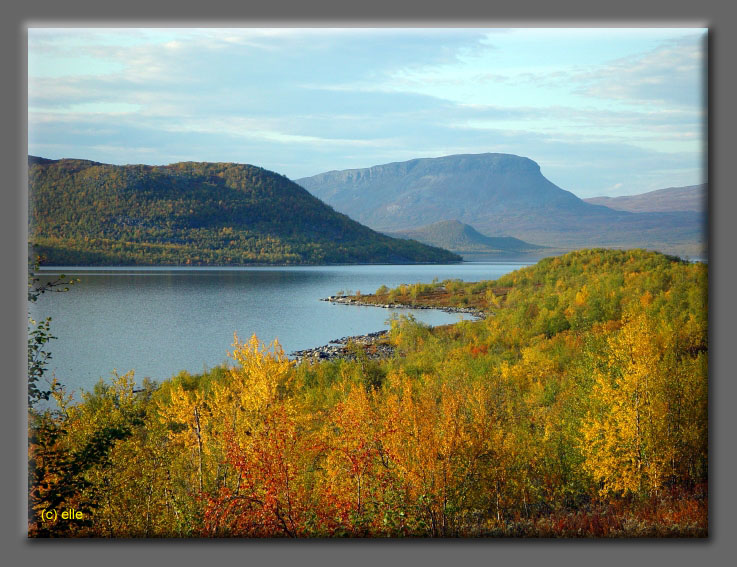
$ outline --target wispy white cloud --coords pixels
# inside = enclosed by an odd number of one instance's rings
[[[601,68],[582,73],[572,79],[579,83],[578,92],[585,95],[605,99],[615,99],[632,103],[646,103],[698,107],[704,105],[706,101],[702,98],[706,85],[705,62],[705,33],[700,33],[693,36],[671,41],[650,52],[616,60]]]
[[[391,143],[390,139],[333,138],[329,137],[295,133],[288,130],[284,120],[266,120],[231,116],[204,120],[197,118],[192,118],[178,123],[156,126],[171,132],[190,132],[206,134],[226,134],[233,137],[250,139],[267,142],[274,142],[282,144],[296,144],[365,147],[385,147]]]

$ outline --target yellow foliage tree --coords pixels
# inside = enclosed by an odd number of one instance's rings
[[[174,426],[169,432],[169,439],[175,444],[179,444],[189,451],[194,456],[197,473],[197,488],[201,493],[205,485],[205,477],[207,473],[205,461],[205,454],[212,451],[211,435],[209,427],[211,416],[208,408],[205,404],[204,394],[200,389],[190,390],[185,389],[180,383],[176,388],[172,389],[170,399],[158,403],[160,415],[164,421]]]
[[[600,494],[655,494],[662,485],[672,451],[666,429],[668,406],[665,394],[667,377],[662,367],[663,351],[658,342],[654,324],[645,314],[637,314],[628,318],[620,330],[608,340],[610,350],[606,371],[596,371],[593,398],[595,405],[583,425],[583,450],[586,470],[600,483]]]
[[[268,406],[287,394],[292,378],[290,371],[293,364],[285,355],[277,339],[269,346],[260,343],[255,333],[246,344],[241,342],[235,334],[234,339],[234,349],[230,356],[239,364],[230,371],[230,379],[224,386],[234,395],[239,406],[246,412],[255,417],[262,413]]]

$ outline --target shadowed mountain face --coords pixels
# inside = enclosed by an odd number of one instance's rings
[[[393,232],[388,235],[403,238],[410,238],[434,246],[438,246],[457,253],[517,254],[535,252],[547,250],[547,248],[528,243],[513,237],[488,237],[475,230],[472,226],[461,223],[455,220],[438,222],[415,229]]]
[[[282,175],[255,166],[230,163],[179,163],[166,166],[128,165],[124,166],[108,165],[85,160],[49,160],[29,156],[30,241],[37,253],[45,256],[50,265],[204,265],[451,262],[461,260],[457,255],[413,241],[392,238],[374,231],[340,214]]]
[[[666,212],[691,211],[705,214],[708,209],[708,184],[667,188],[641,194],[617,197],[610,197],[604,196],[583,199],[587,203],[606,206],[613,209],[634,212]]]
[[[657,213],[631,213],[584,202],[573,194],[558,187],[543,176],[538,165],[530,159],[513,155],[487,153],[420,159],[365,168],[328,172],[295,181],[338,210],[375,229],[389,232],[410,229],[453,218],[470,225],[487,236],[512,236],[529,242],[556,247],[578,248],[591,246],[644,247],[679,254],[695,255],[705,252],[705,216],[692,211]]]

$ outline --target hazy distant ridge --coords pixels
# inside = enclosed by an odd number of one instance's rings
[[[455,220],[449,220],[431,224],[420,228],[387,233],[391,236],[414,239],[427,244],[438,246],[457,253],[477,253],[504,254],[525,253],[542,250],[546,247],[539,246],[511,237],[489,237],[480,233],[471,226]]]
[[[388,232],[413,229],[448,219],[456,219],[489,236],[512,236],[528,242],[573,249],[591,246],[642,247],[683,255],[704,255],[706,243],[705,215],[692,211],[640,213],[617,210],[585,202],[570,192],[558,187],[543,176],[538,164],[527,158],[508,154],[487,153],[455,155],[435,158],[425,158],[374,166],[369,168],[333,171],[295,180],[303,187],[338,210],[377,230]]]
[[[295,181],[309,191],[341,211],[351,211],[354,217],[374,228],[385,230],[402,230],[454,218],[480,229],[488,226],[488,217],[491,212],[513,214],[520,206],[542,210],[550,208],[575,208],[581,206],[581,201],[574,195],[557,187],[541,175],[539,165],[530,159],[506,154],[468,154],[434,158],[424,158],[358,169],[328,172]],[[471,221],[484,221],[483,225]]]
[[[634,212],[677,212],[690,211],[704,213],[708,210],[708,183],[690,186],[665,188],[641,194],[616,197],[603,196],[583,199],[587,203],[606,206],[613,209]]]

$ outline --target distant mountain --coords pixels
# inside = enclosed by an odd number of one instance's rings
[[[46,263],[55,265],[204,265],[451,262],[461,260],[456,254],[409,240],[397,239],[376,232],[337,212],[282,175],[255,166],[230,163],[180,163],[164,166],[133,165],[119,166],[74,159],[50,160],[29,155],[29,241],[35,253],[46,257]]]
[[[682,255],[705,255],[706,237],[705,216],[692,211],[659,213],[634,213],[586,203],[573,194],[558,187],[543,176],[537,163],[527,158],[506,154],[487,153],[416,159],[366,168],[327,172],[295,181],[338,210],[377,230],[386,232],[412,229],[451,218],[470,225],[488,236],[511,236],[527,241],[568,249],[596,246],[649,248]]]
[[[680,187],[673,187],[630,196],[612,197],[604,196],[582,199],[587,203],[606,206],[612,209],[634,212],[667,212],[690,211],[704,213],[708,210],[708,184]]]
[[[512,237],[488,237],[478,232],[471,226],[455,220],[442,221],[411,230],[392,232],[388,235],[403,238],[410,238],[428,244],[446,249],[461,254],[466,253],[481,254],[515,254],[537,252],[546,249],[545,247],[534,245]]]

